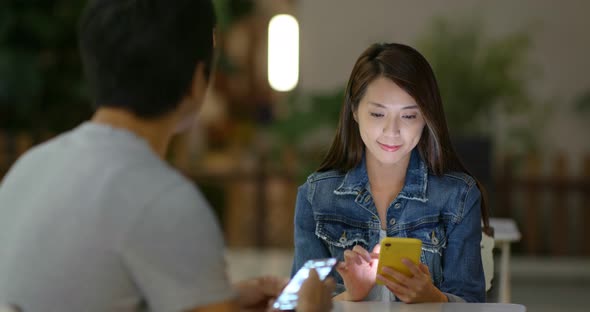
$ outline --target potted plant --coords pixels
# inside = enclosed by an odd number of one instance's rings
[[[10,0],[0,2],[0,178],[16,158],[30,146],[46,139],[55,134],[71,128],[89,116],[91,111],[82,74],[81,64],[77,47],[77,20],[85,1],[79,0],[37,1],[33,2]]]
[[[344,87],[329,91],[309,93],[297,91],[290,94],[277,104],[276,120],[268,126],[268,131],[271,135],[272,147],[272,157],[275,169],[286,170],[295,177],[297,184],[303,183],[307,175],[316,170],[319,166],[323,156],[327,153],[337,125],[341,107],[344,100]]]
[[[542,114],[534,113],[533,100],[527,89],[527,82],[536,73],[536,68],[529,63],[527,57],[532,42],[527,31],[516,32],[494,38],[487,37],[483,30],[481,23],[471,20],[460,21],[452,24],[445,19],[436,19],[427,33],[418,39],[417,47],[426,57],[432,66],[438,81],[448,123],[454,145],[467,168],[489,189],[492,185],[491,180],[493,149],[499,143],[522,146],[529,150],[535,147],[535,138],[530,128],[519,123],[498,125],[498,119],[508,120],[507,116],[526,116],[529,120],[534,117],[543,118]],[[505,131],[498,131],[503,126]]]
[[[77,21],[85,2],[81,0],[71,1],[57,1],[26,3],[19,1],[3,1],[0,7],[0,128],[6,131],[15,132],[25,131],[34,134],[42,132],[61,132],[74,126],[89,116],[91,110],[82,73],[77,41]]]

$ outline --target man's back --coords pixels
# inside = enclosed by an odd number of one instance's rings
[[[0,302],[17,304],[27,311],[137,311],[143,304],[153,311],[179,310],[227,299],[232,295],[225,276],[221,235],[218,226],[205,201],[189,182],[162,161],[150,149],[148,144],[132,133],[93,123],[86,123],[74,130],[32,150],[18,161],[0,186]]]

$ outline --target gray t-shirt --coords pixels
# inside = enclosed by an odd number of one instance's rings
[[[227,279],[222,235],[215,217],[206,201],[192,183],[160,159],[143,139],[127,131],[89,122],[33,149],[17,161],[0,185],[0,303],[16,304],[26,312],[111,311],[180,311],[230,299],[235,296]]]

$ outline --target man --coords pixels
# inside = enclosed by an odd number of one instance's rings
[[[100,0],[90,2],[81,19],[79,37],[84,68],[95,98],[96,111],[92,119],[77,128],[31,150],[17,161],[0,185],[0,304],[14,304],[26,312],[45,311],[233,311],[240,309],[265,309],[270,298],[277,295],[284,283],[275,278],[261,278],[230,285],[226,276],[222,235],[216,220],[204,198],[190,182],[163,161],[171,137],[191,123],[206,93],[213,56],[215,18],[211,1],[181,0]],[[319,302],[329,309],[330,284],[320,284],[316,277],[305,287],[318,290],[322,297],[304,296],[302,308]]]

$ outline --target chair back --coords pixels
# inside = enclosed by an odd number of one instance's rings
[[[481,256],[485,279],[486,288],[486,292],[490,290],[492,285],[492,280],[494,276],[494,263],[493,250],[495,241],[493,236],[488,235],[485,231],[482,232],[481,251]]]

